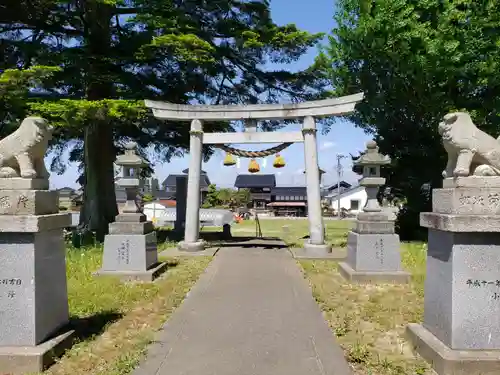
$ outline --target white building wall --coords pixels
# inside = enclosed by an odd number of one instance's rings
[[[340,198],[340,206],[344,209],[349,210],[355,213],[360,212],[365,205],[367,200],[367,195],[366,191],[364,187],[360,187],[359,189],[354,189],[350,192],[344,193]],[[338,208],[338,199],[334,195],[331,199],[331,208],[336,211]],[[358,201],[358,209],[351,209],[353,205],[353,201]]]

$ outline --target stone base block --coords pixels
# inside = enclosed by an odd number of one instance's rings
[[[407,272],[403,271],[357,271],[353,269],[350,265],[344,262],[340,262],[338,268],[341,275],[346,279],[351,282],[358,283],[391,283],[404,284],[408,283],[411,279],[411,274]]]
[[[103,259],[102,270],[111,272],[122,271],[145,272],[158,262],[157,253],[157,248],[156,233],[152,232],[147,234],[112,234],[106,235],[104,243]]]
[[[305,242],[304,245],[304,252],[311,256],[317,257],[320,256],[325,256],[331,253],[332,250],[330,245],[326,244],[319,244],[321,245]]]
[[[460,188],[434,189],[432,193],[432,205],[434,213],[458,215],[500,215],[500,187],[492,188],[466,188],[458,187]]]
[[[500,233],[454,233],[435,230],[430,229],[428,235],[428,246],[427,250],[423,326],[447,346],[455,350],[500,350],[500,279],[499,275],[500,253]]]
[[[38,233],[0,233],[0,347],[13,346],[35,346],[44,342],[56,332],[66,325],[69,319],[67,291],[65,252],[62,229]]]
[[[49,190],[49,179],[34,178],[36,179],[28,178],[14,177],[16,178],[0,178],[0,190]]]
[[[148,221],[147,220],[147,216],[142,213],[122,213],[115,217],[115,222],[138,222],[136,223]]]
[[[446,232],[464,232],[468,233],[473,232],[500,232],[500,215],[467,215],[445,214],[430,212],[422,212],[420,215],[420,225],[425,228],[434,229]]]
[[[394,221],[362,221],[358,219],[355,223],[353,231],[360,234],[394,234],[395,230]]]
[[[152,222],[148,221],[140,222],[130,222],[123,221],[119,222],[114,222],[109,225],[109,234],[146,234],[150,233],[154,230],[154,226]]]
[[[190,252],[196,252],[205,250],[206,246],[206,242],[204,241],[190,242],[181,241],[178,245],[178,249],[181,251]]]
[[[23,375],[42,372],[54,363],[56,359],[62,356],[66,350],[72,346],[75,332],[72,330],[59,335],[36,346],[0,346],[0,374]]]
[[[163,262],[155,265],[151,268],[147,270],[143,271],[116,270],[104,270],[102,269],[94,273],[94,276],[111,276],[119,278],[123,282],[152,282],[167,270],[167,263]]]
[[[345,259],[347,254],[346,249],[342,248],[331,248],[331,252],[325,253],[314,253],[302,248],[289,248],[290,252],[295,259],[314,260],[333,260],[333,261]]]
[[[432,367],[438,375],[495,375],[500,374],[500,350],[453,350],[448,347],[423,326],[419,324],[412,323],[407,326],[407,334],[416,352],[422,356]]]
[[[0,215],[47,215],[59,213],[59,199],[57,191],[39,190],[4,190],[0,192]]]
[[[357,218],[357,220],[362,221],[370,221],[374,222],[383,221],[388,221],[388,217],[387,213],[381,211],[379,212],[362,212],[358,213]]]
[[[347,262],[355,271],[378,272],[386,272],[390,273],[402,271],[401,265],[399,236],[396,234],[385,234],[381,233],[371,234],[360,234],[351,231],[348,235],[347,244],[348,253],[347,256]]]
[[[17,233],[35,233],[70,227],[72,222],[71,213],[55,213],[57,214],[39,215],[0,215],[0,232]]]

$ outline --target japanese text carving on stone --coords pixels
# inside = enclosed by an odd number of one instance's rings
[[[0,208],[6,210],[11,208],[11,204],[10,200],[8,196],[4,196],[0,197]]]
[[[22,279],[18,278],[2,278],[4,279],[0,279],[0,297],[6,297],[9,299],[14,299],[16,296],[16,289],[22,286]]]
[[[26,208],[26,205],[28,201],[28,197],[27,197],[23,194],[21,194],[18,199],[17,206],[18,208],[22,206],[24,208]]]
[[[381,264],[384,264],[385,254],[384,243],[383,239],[380,239],[375,242],[375,258],[379,260]]]
[[[485,288],[489,286],[489,287],[500,288],[500,280],[485,280],[471,279],[467,279],[466,284],[471,288]],[[495,300],[500,300],[500,291],[492,293],[492,299]]]
[[[495,206],[499,206],[500,204],[500,194],[498,193],[489,193],[486,197],[484,196],[479,196],[461,195],[459,198],[459,202],[463,205],[479,205],[483,206],[487,204]]]
[[[130,264],[130,242],[129,240],[125,240],[120,246],[118,249],[118,261],[119,263]]]

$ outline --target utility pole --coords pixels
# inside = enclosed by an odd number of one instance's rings
[[[341,159],[345,158],[347,157],[341,154],[337,154],[336,156],[337,162],[337,176],[338,180],[337,187],[337,206],[338,210],[337,215],[337,219],[340,220],[341,218],[341,209],[340,196],[341,180],[342,170]]]

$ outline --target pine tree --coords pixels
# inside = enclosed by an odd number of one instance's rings
[[[324,83],[313,69],[292,73],[285,67],[270,71],[262,68],[266,63],[289,64],[297,60],[322,37],[318,34],[313,35],[297,29],[294,25],[277,26],[271,19],[268,0],[31,0],[4,0],[0,6],[0,69],[26,69],[38,64],[60,68],[41,90],[31,92],[33,99],[0,120],[4,122],[18,120],[28,113],[37,113],[47,118],[54,124],[59,125],[52,151],[57,155],[52,164],[53,171],[64,172],[66,164],[60,157],[65,150],[70,150],[70,161],[82,161],[82,175],[79,181],[84,187],[84,200],[80,222],[96,232],[101,240],[117,213],[113,176],[113,162],[124,141],[132,139],[142,147],[153,146],[156,153],[163,160],[183,154],[188,144],[188,124],[156,121],[142,103],[145,98],[180,103],[198,102],[218,104],[247,103],[307,100],[322,97]],[[208,130],[226,131],[230,126],[226,123],[207,124]]]

